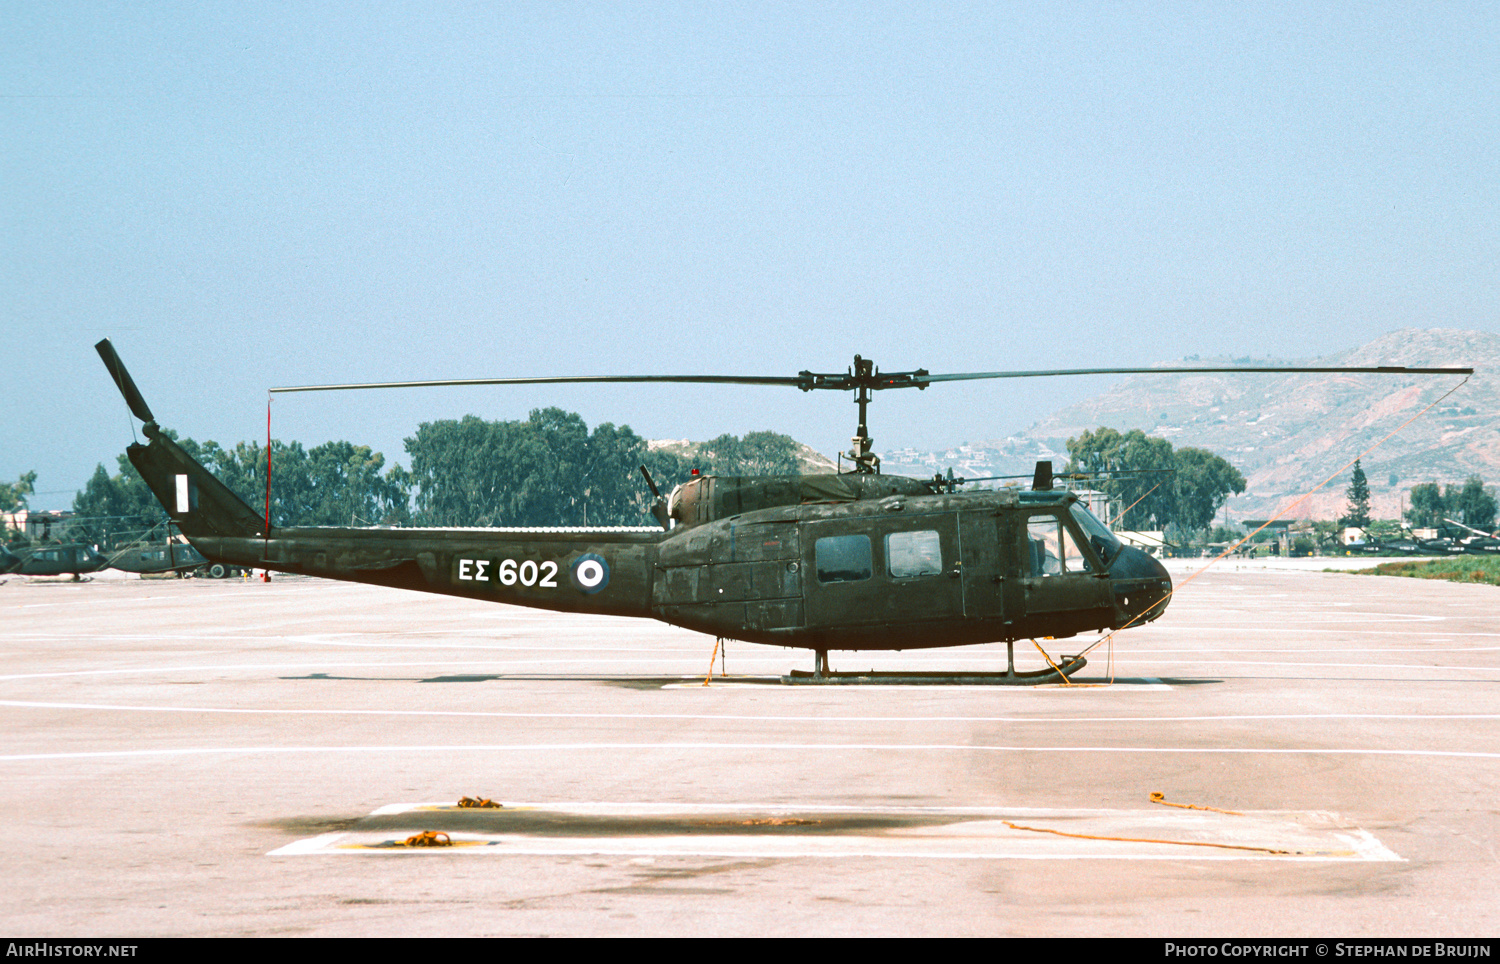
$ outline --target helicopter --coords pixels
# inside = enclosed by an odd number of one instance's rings
[[[39,576],[72,575],[75,581],[85,574],[108,568],[110,562],[92,546],[82,543],[64,543],[45,542],[13,551],[20,561],[10,570],[20,575]]]
[[[1163,615],[1172,590],[1171,578],[1156,558],[1124,544],[1069,491],[1054,488],[1050,462],[1039,463],[1030,490],[955,491],[957,480],[882,475],[866,422],[871,392],[966,380],[1070,375],[1181,372],[1371,372],[1393,374],[1469,374],[1473,370],[1450,368],[1134,368],[935,374],[922,369],[888,374],[858,354],[848,371],[779,377],[710,375],[534,377],[306,386],[271,389],[276,392],[503,384],[596,383],[743,384],[854,392],[860,418],[845,473],[795,476],[698,477],[664,497],[643,466],[657,528],[373,528],[273,526],[177,445],[160,426],[107,338],[95,347],[150,444],[130,444],[126,454],[185,538],[211,561],[568,612],[651,618],[725,639],[813,650],[813,679],[827,679],[829,650],[901,650],[1005,642],[1009,659],[1000,683],[1033,684],[1070,676],[1087,664],[1084,656],[1063,656],[1043,671],[1016,672],[1014,642],[1140,625]]]
[[[209,561],[191,545],[174,541],[169,537],[160,545],[149,544],[143,537],[110,553],[108,560],[109,567],[126,572],[141,574],[160,574],[175,573],[181,575],[208,566]]]
[[[1444,521],[1453,526],[1471,533],[1469,537],[1457,540],[1457,544],[1462,547],[1462,552],[1479,555],[1489,555],[1500,554],[1500,532],[1489,532],[1475,528],[1457,520],[1445,517]]]

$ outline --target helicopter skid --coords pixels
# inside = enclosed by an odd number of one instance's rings
[[[1088,663],[1085,657],[1060,662],[1058,669],[1049,668],[1035,671],[996,673],[941,672],[839,672],[825,671],[818,673],[794,669],[780,680],[785,684],[860,685],[959,685],[982,686],[1009,685],[1027,686],[1062,682],[1060,675],[1069,677]]]

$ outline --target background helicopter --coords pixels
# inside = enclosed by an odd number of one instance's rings
[[[19,561],[10,571],[26,576],[51,576],[72,574],[76,580],[83,574],[95,572],[109,567],[109,560],[89,545],[81,543],[63,543],[46,542],[12,550]]]
[[[866,421],[871,392],[960,380],[1152,372],[1363,372],[1401,374],[1469,374],[1468,368],[1134,368],[935,374],[922,370],[885,374],[859,355],[846,373],[801,372],[794,376],[599,376],[478,379],[277,388],[275,392],[502,384],[595,383],[745,384],[854,392],[860,414],[847,473],[780,477],[704,477],[685,483],[664,499],[647,474],[659,528],[411,529],[272,526],[163,433],[112,346],[104,339],[97,350],[151,443],[130,445],[127,455],[182,533],[212,561],[565,611],[653,618],[720,637],[814,650],[816,676],[826,672],[828,650],[896,650],[1054,637],[1139,624],[1162,615],[1172,584],[1159,562],[1121,542],[1070,493],[1053,489],[1049,462],[1037,474],[1031,491],[954,492],[951,482],[881,475]],[[1077,671],[1085,660],[1065,657],[1048,671],[1016,673],[1013,651],[1005,682],[1037,682]]]
[[[1450,518],[1445,518],[1445,522],[1471,533],[1470,537],[1460,540],[1460,544],[1466,553],[1487,555],[1500,554],[1500,534],[1493,532],[1487,532]]]
[[[163,541],[159,543],[150,542],[151,530],[108,553],[108,567],[127,572],[142,574],[186,573],[209,565],[209,561],[192,546],[172,539],[169,531],[165,533]]]

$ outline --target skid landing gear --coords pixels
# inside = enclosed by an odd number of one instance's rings
[[[1043,670],[1016,672],[1014,662],[1014,643],[1008,643],[1008,665],[1005,673],[933,672],[834,672],[829,669],[827,650],[816,650],[813,672],[794,670],[780,679],[785,684],[866,685],[1035,685],[1064,682],[1062,677],[1070,677],[1087,664],[1086,658],[1079,656],[1061,656],[1055,669],[1050,666]]]

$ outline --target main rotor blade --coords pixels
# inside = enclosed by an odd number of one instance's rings
[[[1445,375],[1473,375],[1473,368],[1446,367],[1367,366],[1363,367],[1333,366],[1195,366],[1191,367],[1141,367],[1016,371],[940,374],[919,374],[913,377],[916,382],[928,383],[969,380],[1110,374],[1253,373],[1347,373]]]
[[[154,418],[144,399],[109,340],[105,338],[95,345],[96,349],[126,401],[132,413],[143,422],[153,422]]]
[[[1135,367],[931,374],[924,370],[894,373],[873,372],[867,374],[802,372],[795,376],[679,375],[571,376],[421,380],[372,383],[351,383],[273,387],[271,393],[501,385],[580,384],[630,384],[653,383],[790,386],[803,391],[910,388],[925,388],[928,384],[954,381],[1110,374],[1291,373],[1349,373],[1435,375],[1473,375],[1473,368],[1380,366],[1366,367],[1325,366],[1197,366],[1193,367]]]
[[[676,376],[580,376],[431,380],[373,383],[356,383],[277,387],[269,389],[273,393],[378,389],[465,386],[582,383],[674,383],[767,385],[801,387],[805,380],[796,377],[700,375]]]

